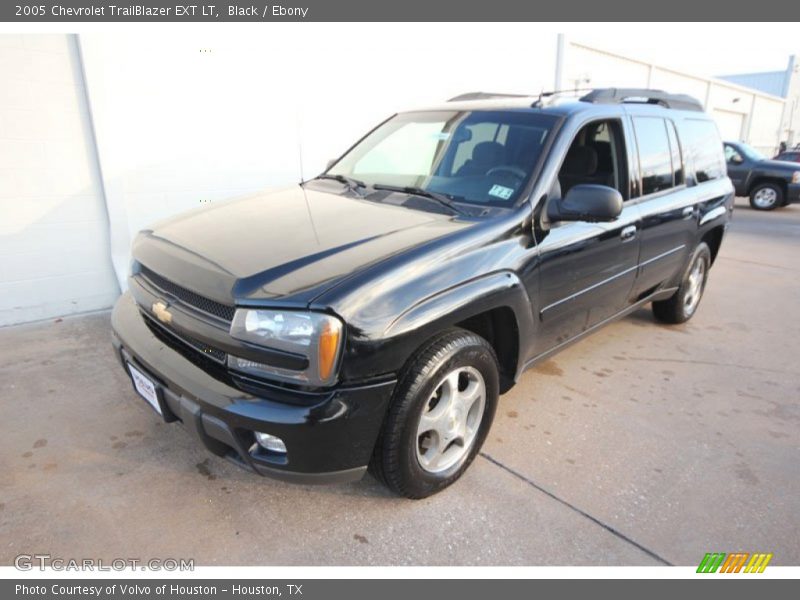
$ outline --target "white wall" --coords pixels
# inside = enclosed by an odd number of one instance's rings
[[[4,35],[0,36],[0,326],[108,307],[119,293],[111,266],[104,204],[74,37],[66,35]]]
[[[535,92],[552,86],[557,36],[546,27],[527,24],[412,24],[399,33],[397,26],[378,24],[304,24],[259,25],[248,35],[230,35],[195,33],[185,35],[159,34],[152,28],[147,35],[81,35],[81,44],[109,210],[114,266],[123,287],[132,235],[139,229],[163,217],[212,201],[300,181],[300,145],[306,179],[322,171],[328,159],[339,155],[367,131],[398,110],[440,102],[465,91]]]

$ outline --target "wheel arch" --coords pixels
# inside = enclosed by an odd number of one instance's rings
[[[747,194],[749,197],[757,187],[762,184],[769,183],[776,184],[782,191],[784,198],[787,192],[787,182],[781,178],[763,175],[761,175],[753,178],[748,187]]]
[[[497,357],[500,369],[500,394],[504,393],[513,387],[519,367],[520,360],[519,349],[520,345],[519,330],[519,325],[512,309],[508,306],[501,306],[477,314],[454,325],[476,334],[487,340],[494,350]]]
[[[717,225],[704,233],[700,241],[704,242],[708,245],[711,252],[711,264],[713,265],[720,249],[725,229],[725,225]]]
[[[470,331],[486,339],[495,351],[500,366],[501,394],[509,390],[514,384],[524,364],[524,358],[527,347],[525,341],[531,339],[533,324],[530,301],[521,282],[514,273],[505,271],[486,275],[441,292],[418,303],[402,313],[389,325],[384,333],[387,337],[413,335],[416,341],[414,350],[406,358],[403,370],[413,361],[418,351],[445,330],[456,327]]]

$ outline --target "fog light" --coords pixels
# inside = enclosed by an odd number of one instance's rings
[[[260,446],[269,451],[279,453],[286,454],[287,450],[283,441],[278,437],[268,434],[260,432],[255,432],[255,439]]]

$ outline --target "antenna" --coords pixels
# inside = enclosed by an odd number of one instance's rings
[[[307,193],[304,184],[303,160],[302,141],[302,123],[299,110],[296,113],[297,140],[299,164],[300,178],[299,186],[302,191],[308,215],[312,229],[317,245],[320,245],[320,240],[309,202]]]
[[[296,112],[296,124],[298,135],[297,140],[299,164],[300,178],[300,185],[305,181],[303,171],[303,162],[302,139],[302,125],[300,116],[299,112]]]

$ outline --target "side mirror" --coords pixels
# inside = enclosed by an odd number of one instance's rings
[[[614,220],[622,213],[623,199],[619,191],[607,186],[592,184],[579,184],[571,188],[563,199],[556,199],[548,204],[548,217],[552,222],[569,221],[608,222]]]
[[[744,162],[742,157],[738,155],[732,155],[729,162],[733,164],[741,164]]]
[[[325,171],[329,170],[338,160],[337,158],[334,158],[327,161],[326,166]]]

